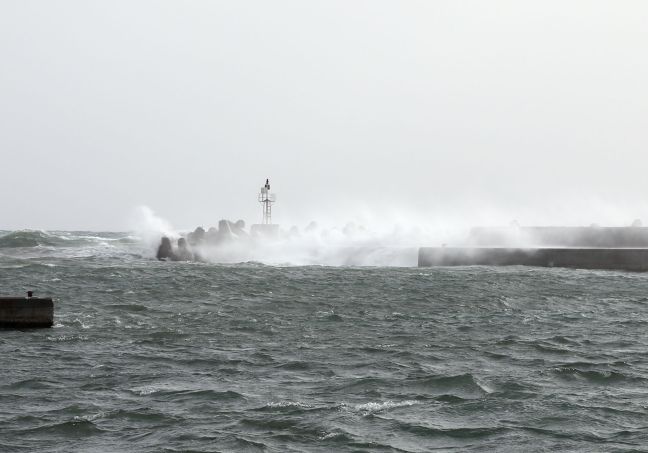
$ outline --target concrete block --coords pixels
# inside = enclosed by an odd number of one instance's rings
[[[53,324],[53,302],[51,298],[21,297],[0,297],[0,327],[5,328],[38,328],[51,327]]]

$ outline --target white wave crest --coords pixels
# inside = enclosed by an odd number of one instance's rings
[[[406,407],[418,404],[420,404],[420,402],[413,400],[408,400],[397,402],[389,400],[382,402],[371,402],[363,404],[355,405],[354,410],[359,412],[372,413],[380,411],[385,410],[401,407]]]

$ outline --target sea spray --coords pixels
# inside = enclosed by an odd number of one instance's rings
[[[155,255],[155,250],[163,236],[169,237],[174,243],[179,237],[188,236],[196,260],[217,263],[259,262],[267,264],[290,265],[375,266],[415,266],[417,261],[417,250],[419,246],[427,244],[441,245],[450,240],[457,240],[466,233],[460,230],[451,234],[440,228],[427,228],[416,225],[407,225],[385,222],[377,226],[366,227],[350,221],[341,226],[321,227],[314,221],[300,228],[295,225],[279,229],[276,235],[251,235],[246,231],[235,230],[233,234],[227,226],[226,238],[216,236],[214,241],[203,241],[191,244],[191,236],[189,232],[177,230],[167,221],[158,216],[149,207],[141,207],[134,228],[151,255]],[[226,227],[228,222],[220,222]]]

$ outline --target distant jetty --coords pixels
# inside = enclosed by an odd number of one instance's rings
[[[418,267],[443,266],[468,266],[473,265],[500,266],[521,265],[525,266],[620,270],[644,272],[648,271],[648,228],[636,226],[632,227],[536,227],[476,228],[471,231],[466,245],[455,247],[420,247],[418,257]]]

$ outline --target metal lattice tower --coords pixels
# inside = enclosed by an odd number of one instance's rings
[[[276,200],[275,194],[269,193],[270,189],[269,179],[266,179],[265,185],[261,188],[258,196],[258,200],[263,206],[263,224],[272,224],[272,215],[271,213],[272,205]]]

